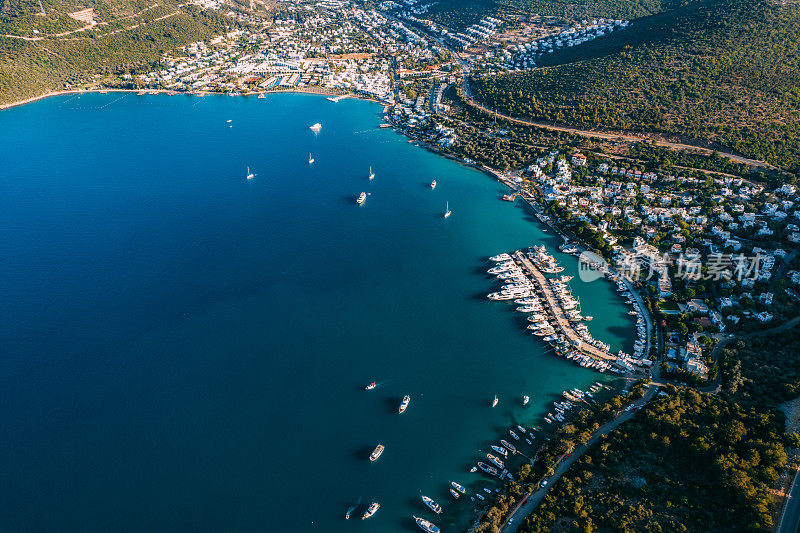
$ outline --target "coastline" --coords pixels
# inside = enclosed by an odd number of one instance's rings
[[[148,95],[165,94],[171,96],[183,95],[188,96],[195,96],[202,95],[202,97],[211,95],[232,96],[227,93],[211,92],[185,92],[162,89],[130,89],[111,88],[107,89],[74,89],[59,91],[53,91],[26,99],[0,105],[0,111],[24,105],[48,98],[65,95],[100,93],[138,93],[144,91]],[[311,90],[307,88],[293,89],[239,93],[233,96],[256,96],[264,94],[296,93],[322,95],[335,95],[346,94],[350,97],[383,105],[387,103],[357,93],[347,92],[338,92],[331,90]]]

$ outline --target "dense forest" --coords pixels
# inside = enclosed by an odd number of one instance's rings
[[[556,483],[536,510],[523,524],[519,531],[526,533],[553,531],[612,531],[629,532],[652,531],[762,531],[772,525],[770,490],[788,460],[783,445],[782,429],[773,417],[743,408],[719,397],[671,388],[666,397],[652,403],[589,451]]]
[[[513,115],[561,123],[620,130],[649,131],[729,149],[798,172],[800,168],[800,4],[779,5],[768,0],[690,0],[660,14],[638,19],[627,30],[542,58],[546,68],[473,79],[474,93],[479,100]]]
[[[733,399],[745,405],[772,408],[783,402],[796,398],[800,392],[800,329],[795,328],[776,335],[765,335],[746,340],[737,340],[724,347],[721,354],[722,361],[725,393]]]
[[[232,21],[213,12],[203,11],[191,5],[180,6],[173,0],[161,2],[155,7],[149,2],[115,0],[104,2],[99,0],[92,3],[98,19],[109,23],[90,30],[59,37],[49,37],[53,33],[73,30],[83,24],[62,15],[64,11],[50,11],[51,6],[46,4],[49,15],[45,17],[34,16],[28,11],[4,9],[0,14],[0,34],[41,37],[41,40],[25,40],[0,36],[0,104],[32,97],[49,91],[90,82],[94,76],[120,72],[148,65],[157,61],[167,51],[191,42],[207,39],[231,26]],[[65,5],[63,10],[81,7]],[[137,24],[136,28],[126,29]]]

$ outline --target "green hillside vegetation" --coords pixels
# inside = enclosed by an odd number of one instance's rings
[[[780,470],[787,464],[787,455],[783,448],[782,430],[773,417],[749,410],[717,397],[688,390],[679,391],[672,389],[669,396],[647,407],[594,447],[573,465],[569,472],[555,484],[535,511],[522,525],[520,532],[575,531],[653,532],[682,531],[763,531],[772,525],[770,488],[776,484]]]
[[[779,404],[798,397],[800,393],[800,329],[795,328],[775,336],[766,335],[747,340],[734,341],[723,349],[722,356],[724,383],[724,391],[732,398],[745,405],[761,406],[774,408]]]
[[[623,130],[657,132],[733,150],[797,172],[800,167],[800,4],[781,6],[766,0],[698,0],[668,12],[638,20],[624,31],[547,57],[548,68],[473,80],[474,93],[479,100],[513,115],[567,124]]]
[[[0,36],[0,103],[7,103],[90,82],[97,76],[123,72],[153,64],[167,51],[195,41],[209,39],[233,26],[232,20],[211,11],[203,11],[191,5],[179,7],[177,2],[160,0],[153,9],[153,2],[136,0],[129,2],[123,0],[105,1],[97,0],[88,4],[72,4],[60,2],[58,8],[65,11],[55,11],[51,3],[44,3],[47,16],[35,15],[29,5],[25,10],[9,8],[6,0],[0,13],[0,34],[42,38],[34,41]],[[97,25],[94,29],[57,37],[52,34],[81,28],[84,24],[63,15],[90,6],[96,10],[96,19],[107,24]]]

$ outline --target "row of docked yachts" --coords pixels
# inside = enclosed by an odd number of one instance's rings
[[[617,283],[617,290],[622,293],[622,296],[626,297],[626,303],[634,308],[628,313],[637,317],[636,325],[637,331],[637,337],[634,346],[634,351],[633,358],[638,359],[644,358],[644,352],[646,348],[647,326],[642,309],[624,279],[620,277],[614,278]]]
[[[556,260],[552,255],[548,254],[544,245],[533,245],[530,249],[527,255],[528,257],[539,270],[546,274],[556,274],[561,272],[565,269],[558,264]]]

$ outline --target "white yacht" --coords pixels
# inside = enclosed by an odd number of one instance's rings
[[[373,180],[375,176],[375,175],[371,166],[370,166],[368,178],[369,180]]]
[[[316,123],[309,127],[309,129],[310,129],[316,133],[317,133],[320,131],[321,131],[322,126],[320,123]]]
[[[310,165],[314,163],[315,161],[316,160],[312,157],[311,153],[309,153],[309,157],[308,164]]]
[[[367,196],[365,192],[361,192],[359,196],[356,201],[359,205],[363,205],[365,203],[366,197]]]
[[[249,167],[248,165],[247,170],[246,179],[249,180],[253,179],[255,176],[255,174],[251,172]]]
[[[437,185],[437,181],[434,179],[431,183],[430,185],[431,189],[435,189]]]
[[[450,217],[452,213],[450,209],[449,208],[449,202],[446,202],[446,210],[443,216],[445,218],[446,218]]]

